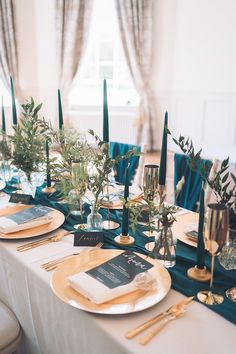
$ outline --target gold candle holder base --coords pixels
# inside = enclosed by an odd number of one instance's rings
[[[42,189],[42,192],[47,194],[51,194],[56,192],[56,189],[53,187],[46,187]]]
[[[211,273],[204,267],[203,269],[199,269],[196,264],[196,266],[194,267],[189,268],[187,272],[187,276],[191,279],[196,280],[202,282],[207,282],[209,281],[211,277]]]
[[[17,194],[23,194],[23,191],[20,189],[17,190],[12,192],[12,193]]]
[[[198,292],[197,297],[199,301],[205,304],[210,305],[217,305],[223,303],[224,299],[225,298],[221,295],[212,293],[211,291],[200,291],[202,292]]]
[[[126,246],[134,244],[135,240],[132,236],[126,235],[120,235],[116,237],[115,237],[114,241],[118,244],[125,246]]]
[[[14,183],[16,184],[12,184],[12,188],[13,187],[17,189],[21,189],[21,184],[19,183]]]
[[[116,222],[110,220],[107,220],[103,221],[103,229],[109,230],[113,230],[119,228],[120,226],[120,224]]]

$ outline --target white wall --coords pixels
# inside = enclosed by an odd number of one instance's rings
[[[235,14],[236,10],[236,0],[155,0],[154,5],[155,32],[154,51],[154,71],[152,81],[158,115],[159,126],[161,127],[165,110],[169,110],[170,118],[170,128],[176,134],[189,135],[193,140],[196,147],[203,147],[203,156],[211,158],[216,157],[222,159],[230,154],[231,161],[235,163],[236,157],[236,30]],[[177,149],[170,142],[170,148]]]

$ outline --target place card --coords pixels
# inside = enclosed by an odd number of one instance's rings
[[[149,269],[153,267],[153,265],[136,254],[130,251],[126,251],[104,263],[86,272],[89,275],[110,289],[112,289],[131,283],[137,274],[150,270]]]
[[[31,200],[31,195],[25,194],[21,194],[13,193],[15,194],[11,194],[9,201],[9,202],[14,203],[26,204],[26,205],[30,204]]]
[[[79,231],[74,234],[74,246],[96,246],[99,242],[103,242],[104,238],[104,236],[103,232],[89,231]]]

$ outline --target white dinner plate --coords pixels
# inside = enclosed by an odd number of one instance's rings
[[[6,183],[2,180],[0,180],[0,190],[4,189],[6,185]]]

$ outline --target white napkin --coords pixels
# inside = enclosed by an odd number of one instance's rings
[[[20,231],[25,230],[32,228],[50,223],[52,221],[52,217],[50,216],[43,216],[45,217],[40,217],[36,219],[29,222],[21,223],[23,224],[18,224],[12,220],[11,220],[7,217],[0,217],[0,232],[4,233],[5,234],[12,233]]]
[[[138,286],[136,279],[129,283],[125,285],[119,286],[115,288],[111,289],[85,272],[81,272],[67,278],[72,288],[80,293],[94,303],[101,304],[120,296],[131,292],[137,290]],[[149,268],[148,273],[154,278],[155,274],[155,270],[154,267],[150,269]]]

